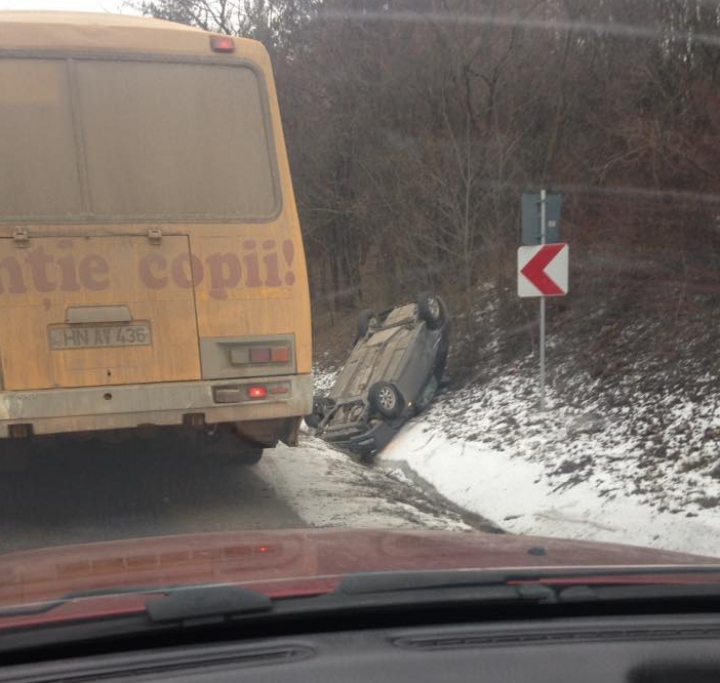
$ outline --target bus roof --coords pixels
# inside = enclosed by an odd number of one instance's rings
[[[131,26],[150,29],[195,31],[200,30],[189,26],[162,20],[135,15],[65,11],[1,10],[0,15],[0,22],[11,22],[17,24],[46,24],[82,26],[106,26],[110,27]]]
[[[112,52],[211,55],[208,38],[211,34],[200,29],[173,22],[132,15],[101,13],[46,11],[11,11],[0,11],[0,53],[9,50],[51,51],[56,50],[104,52]],[[237,57],[263,59],[267,54],[258,41],[234,37]]]

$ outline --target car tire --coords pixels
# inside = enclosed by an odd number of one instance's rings
[[[361,339],[367,334],[371,327],[380,327],[380,322],[378,316],[373,310],[362,310],[358,317],[358,320],[356,342]]]
[[[375,450],[366,451],[362,452],[359,456],[360,462],[365,465],[373,465],[377,458],[377,454]]]
[[[400,416],[404,407],[404,400],[399,390],[394,384],[384,381],[374,383],[370,388],[368,396],[370,405],[374,412],[387,419],[394,419]]]
[[[334,402],[330,399],[326,397],[315,397],[313,401],[313,406],[312,413],[306,416],[304,419],[307,426],[313,429],[317,429],[324,418],[334,405]]]
[[[419,318],[424,321],[430,329],[438,329],[443,326],[445,319],[445,311],[443,302],[437,295],[430,293],[424,293],[419,296],[417,302]]]
[[[312,414],[305,416],[304,420],[307,426],[312,429],[317,429],[322,419],[322,416],[316,413],[312,413]]]

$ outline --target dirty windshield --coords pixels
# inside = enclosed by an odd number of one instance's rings
[[[695,564],[720,557],[720,0],[282,0],[234,2],[215,0],[0,0],[0,514],[0,608],[91,590],[285,579],[399,569]]]

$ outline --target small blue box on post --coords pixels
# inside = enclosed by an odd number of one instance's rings
[[[523,193],[522,198],[522,245],[531,246],[541,244],[541,216],[540,193]],[[562,199],[562,195],[552,194],[546,194],[546,234],[545,243],[560,243],[560,223]]]

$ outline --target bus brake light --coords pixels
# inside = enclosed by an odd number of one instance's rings
[[[267,398],[267,388],[264,386],[252,386],[248,388],[248,398],[255,400],[261,400]]]
[[[234,41],[231,37],[223,36],[211,36],[211,48],[213,52],[222,53],[233,53],[235,50],[235,45]]]

